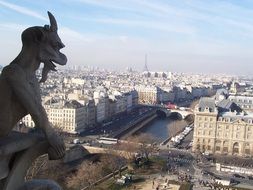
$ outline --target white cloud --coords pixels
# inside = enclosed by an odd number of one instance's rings
[[[129,11],[133,10],[127,6],[125,5],[129,4],[128,5],[130,4],[125,1],[114,1],[116,0],[112,1],[108,0],[104,1],[98,0],[73,0],[76,1],[86,4],[97,6],[109,9],[124,10]]]
[[[124,36],[122,35],[123,36],[119,36],[119,40],[124,43],[126,43],[128,40],[128,36]]]
[[[195,28],[190,26],[178,24],[174,22],[169,22],[171,23],[165,22],[160,22],[152,20],[137,20],[127,19],[107,18],[81,18],[81,20],[86,21],[102,23],[109,24],[121,25],[125,26],[143,28],[147,28],[162,31],[169,32],[173,32],[187,34],[191,34],[189,35],[195,34],[196,31]]]
[[[85,35],[69,28],[62,26],[64,27],[60,27],[58,32],[60,37],[61,37],[66,40],[70,41],[74,41],[82,43],[85,42],[91,42],[95,40],[94,38],[89,37],[85,37]]]
[[[0,23],[0,29],[3,30],[12,30],[16,31],[21,32],[25,29],[28,28],[28,25],[23,25],[15,23]]]
[[[48,19],[34,11],[31,10],[25,7],[20,6],[10,3],[0,0],[0,5],[1,5],[10,9],[19,13],[30,16],[35,17],[37,18],[45,21],[45,20],[47,21]]]

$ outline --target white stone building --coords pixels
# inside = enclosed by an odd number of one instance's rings
[[[73,101],[63,102],[65,101],[56,102],[48,101],[45,105],[45,109],[47,113],[49,121],[54,127],[58,127],[59,128],[63,131],[68,133],[72,133],[74,134],[82,132],[85,128],[86,127],[85,122],[86,121],[85,106],[74,100]],[[30,115],[26,115],[22,120],[23,123],[28,127],[33,127],[35,126]]]

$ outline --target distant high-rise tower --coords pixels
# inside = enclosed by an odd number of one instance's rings
[[[149,71],[147,65],[147,54],[145,54],[145,64],[143,70],[143,72],[148,72]]]

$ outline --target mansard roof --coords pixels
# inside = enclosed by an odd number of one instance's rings
[[[242,110],[237,104],[232,101],[228,99],[225,99],[221,100],[221,101],[217,103],[218,111],[221,112],[230,111],[234,112],[234,111],[238,112],[242,112]]]
[[[204,98],[201,98],[198,105],[199,111],[204,112],[207,108],[210,112],[214,112],[216,107],[215,102],[216,101],[212,98],[206,97],[202,97]]]

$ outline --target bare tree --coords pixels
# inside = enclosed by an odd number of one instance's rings
[[[155,144],[154,146],[155,141],[154,137],[152,135],[143,133],[137,136],[136,137],[136,143],[138,143],[138,152],[144,157],[148,160],[149,160],[149,158],[150,154],[154,152],[155,150]]]
[[[48,157],[47,155],[43,155],[39,157],[31,164],[31,166],[28,170],[25,178],[26,180],[26,181],[34,179],[38,174],[42,172],[43,168],[44,168],[48,161]]]
[[[138,147],[136,143],[136,141],[135,137],[131,136],[127,138],[126,141],[124,141],[115,145],[113,148],[118,151],[118,150],[121,151],[122,157],[123,157],[127,158],[130,162],[134,160],[134,156],[136,152],[137,154]]]
[[[88,186],[90,190],[91,189],[93,188],[93,184],[102,177],[102,168],[100,163],[93,163],[88,161],[84,161],[81,165],[77,172],[72,176],[68,179],[68,184],[66,185],[70,188],[73,188],[80,189],[86,186]]]
[[[147,159],[149,159],[149,155],[153,152],[154,152],[155,148],[154,142],[155,144],[155,139],[152,135],[143,133],[141,133],[141,134],[133,136],[128,137],[127,139],[127,143],[123,143],[121,146],[126,150],[130,152],[132,152],[131,156],[133,157],[134,155],[133,153],[138,153],[140,154]]]
[[[113,178],[115,179],[117,171],[119,171],[119,175],[121,176],[121,171],[122,167],[126,164],[126,159],[123,159],[125,158],[119,156],[119,155],[114,154],[114,150],[110,150],[113,152],[109,152],[101,157],[101,163],[103,168],[105,168],[105,170],[109,170],[110,173],[113,173]]]
[[[199,100],[195,100],[191,103],[190,107],[193,111],[194,110],[196,105],[199,103]]]
[[[69,167],[63,163],[62,162],[61,160],[49,160],[47,154],[46,154],[39,157],[32,163],[30,168],[28,170],[25,179],[27,181],[34,179],[51,179],[58,182],[59,184],[64,185],[64,180],[63,176],[65,176],[69,175],[68,170],[69,172]]]

